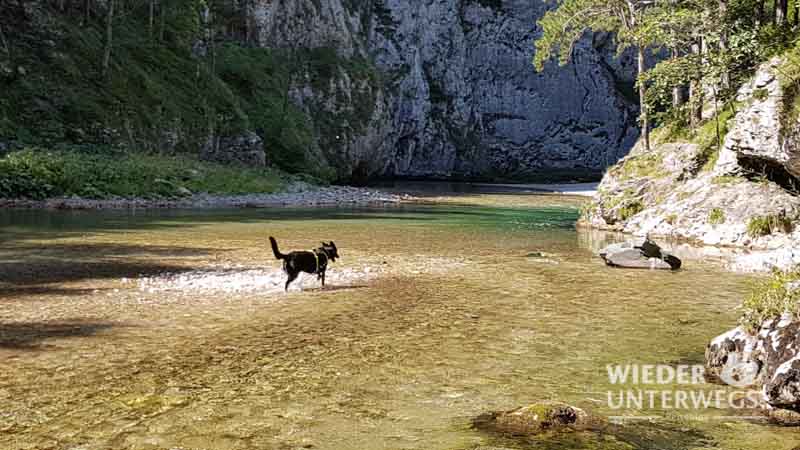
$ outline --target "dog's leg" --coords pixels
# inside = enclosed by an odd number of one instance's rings
[[[287,272],[288,274],[288,278],[285,285],[285,291],[288,291],[289,284],[295,280],[298,276],[299,274],[300,273],[296,272],[291,271],[293,272]]]
[[[320,278],[322,287],[324,288],[325,284],[325,272],[323,269],[320,274]]]

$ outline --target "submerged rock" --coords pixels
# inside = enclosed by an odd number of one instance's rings
[[[542,402],[508,411],[492,412],[479,416],[473,422],[474,427],[481,430],[514,435],[535,435],[546,431],[570,428],[575,429],[584,429],[598,420],[589,416],[584,410],[560,402]]]
[[[614,267],[666,270],[675,270],[680,269],[682,262],[679,258],[665,252],[655,243],[646,238],[644,239],[636,240],[610,245],[601,251],[599,255],[603,258],[607,265]]]

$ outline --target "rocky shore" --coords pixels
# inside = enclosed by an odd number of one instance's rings
[[[788,313],[779,318],[766,320],[757,331],[751,332],[740,326],[713,339],[706,349],[706,373],[710,380],[740,388],[750,388],[758,391],[759,405],[772,420],[788,425],[800,425],[800,364],[800,357],[798,350],[800,323],[795,317]]]
[[[737,270],[762,271],[774,268],[785,269],[800,264],[800,196],[797,191],[800,184],[800,120],[791,112],[798,100],[791,83],[782,76],[784,60],[775,58],[760,67],[755,76],[738,91],[736,112],[730,119],[720,118],[720,127],[729,129],[720,147],[716,146],[715,119],[709,112],[706,125],[695,131],[694,137],[674,137],[675,133],[662,129],[654,133],[654,143],[649,151],[640,143],[622,161],[607,172],[592,203],[584,212],[580,225],[593,228],[620,231],[640,236],[663,237],[706,245],[747,249],[756,253],[733,263]]]
[[[409,195],[394,194],[370,189],[345,186],[314,187],[310,186],[300,187],[291,185],[286,192],[267,194],[249,194],[224,196],[205,194],[196,194],[180,198],[150,199],[137,198],[131,199],[124,198],[108,199],[88,199],[76,197],[46,199],[48,200],[0,199],[0,208],[47,209],[67,209],[76,210],[99,209],[130,209],[145,208],[149,209],[170,208],[249,208],[272,207],[296,207],[350,205],[395,204],[411,199]]]

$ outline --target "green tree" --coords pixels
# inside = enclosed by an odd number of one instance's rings
[[[647,9],[655,4],[656,0],[564,0],[554,9],[547,12],[539,22],[542,32],[541,36],[536,40],[536,54],[534,58],[534,64],[537,70],[542,70],[546,61],[557,55],[561,64],[568,63],[575,44],[587,31],[616,33],[620,52],[630,47],[635,47],[637,52],[638,74],[643,74],[647,69],[646,64],[645,49],[651,44],[649,35],[640,32]],[[649,113],[646,101],[646,84],[640,80],[638,84],[640,103],[640,120],[646,149],[650,150],[650,126]]]

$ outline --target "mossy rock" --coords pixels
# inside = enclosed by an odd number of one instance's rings
[[[519,436],[531,436],[550,431],[573,429],[574,430],[585,430],[601,422],[597,418],[593,418],[583,410],[560,402],[542,402],[508,411],[492,412],[477,417],[473,422],[473,426],[480,430]]]

